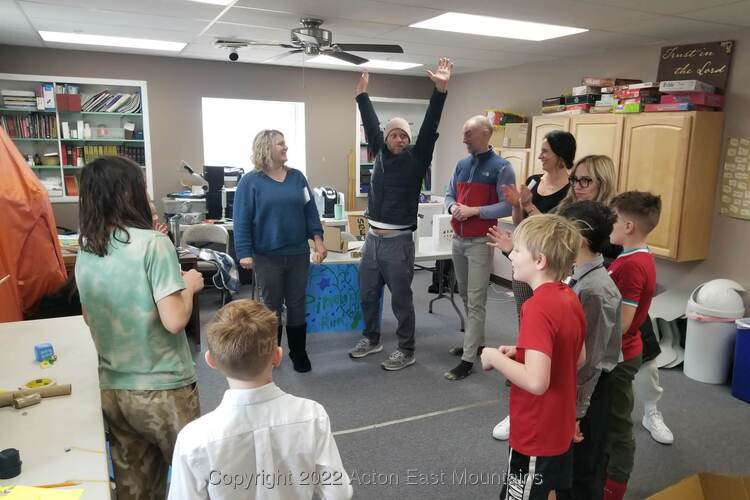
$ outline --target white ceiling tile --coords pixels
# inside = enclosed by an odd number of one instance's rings
[[[272,28],[230,23],[217,22],[206,31],[206,35],[211,35],[212,41],[218,38],[234,38],[250,40],[265,43],[290,43],[290,38],[289,31],[284,28]]]
[[[20,30],[10,29],[2,29],[0,32],[0,44],[14,45],[39,47],[43,46],[43,43],[36,31],[25,29]]]
[[[148,27],[120,26],[95,23],[84,23],[80,22],[73,25],[63,20],[43,19],[35,22],[36,29],[43,31],[48,31],[69,32],[74,30],[86,34],[95,34],[120,37],[127,37],[180,42],[189,42],[192,35],[185,32],[178,32],[162,29],[157,32]],[[44,45],[50,45],[48,42]],[[80,48],[84,45],[78,45]],[[113,47],[108,50],[114,50]]]
[[[651,37],[667,40],[672,40],[693,37],[713,36],[717,34],[732,32],[737,30],[737,27],[724,24],[713,23],[681,18],[665,16],[660,16],[651,20],[635,23],[609,27],[608,31],[612,32]]]
[[[474,48],[488,50],[503,50],[516,44],[517,40],[502,38],[463,34],[432,30],[403,27],[387,33],[388,38],[395,41],[413,42],[444,46],[452,46],[466,48],[470,49]]]
[[[629,8],[640,11],[659,14],[674,15],[693,10],[702,9],[736,2],[738,0],[628,0],[624,2],[621,0],[582,0],[589,4],[603,4],[621,7],[625,5]]]
[[[89,11],[101,10],[115,12],[127,12],[148,15],[201,20],[212,20],[223,10],[223,6],[202,3],[185,0],[98,0],[94,3],[90,0],[44,0],[36,1],[32,0],[18,3],[38,4],[45,8],[54,6],[75,9],[85,9]]]
[[[19,2],[19,4],[33,24],[38,27],[39,23],[52,20],[61,23],[66,23],[77,30],[81,20],[85,20],[85,24],[92,26],[100,25],[105,26],[135,27],[151,30],[150,38],[158,38],[158,33],[162,30],[185,32],[191,34],[196,34],[207,25],[206,21],[120,12],[116,12],[98,9],[59,6],[41,4],[30,2]],[[98,30],[91,33],[107,35],[106,31]]]
[[[681,15],[681,17],[704,21],[723,23],[748,27],[750,24],[750,1],[743,1],[730,5],[689,12]]]

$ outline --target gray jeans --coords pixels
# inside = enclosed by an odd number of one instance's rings
[[[392,296],[392,309],[398,323],[396,332],[400,350],[408,354],[414,353],[415,316],[411,286],[414,273],[415,248],[411,233],[388,238],[368,233],[362,251],[362,256],[359,268],[359,281],[362,311],[365,324],[363,335],[376,345],[380,340],[380,301],[383,294],[383,287],[387,284]]]
[[[484,345],[485,339],[485,325],[487,293],[492,264],[492,248],[487,245],[488,237],[465,238],[455,235],[452,241],[452,258],[459,291],[464,303],[468,320],[464,339],[462,360],[473,363],[478,360],[476,356],[479,346]]]
[[[286,324],[292,326],[298,326],[306,323],[305,310],[305,301],[310,261],[310,254],[284,256],[284,255],[257,254],[254,258],[255,264],[255,274],[258,282],[263,303],[270,309],[275,312],[281,321],[282,306],[286,305]]]

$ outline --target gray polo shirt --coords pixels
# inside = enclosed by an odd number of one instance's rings
[[[582,304],[587,325],[585,341],[586,353],[586,363],[577,371],[577,396],[576,411],[578,419],[582,418],[587,412],[592,394],[602,370],[609,372],[615,367],[619,359],[622,338],[621,327],[621,295],[604,266],[602,256],[598,255],[595,259],[580,266],[574,266],[571,283]]]

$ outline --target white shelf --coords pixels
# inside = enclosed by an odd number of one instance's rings
[[[55,87],[59,84],[75,84],[80,86],[79,92],[83,103],[93,95],[105,89],[115,92],[139,92],[141,96],[141,113],[121,113],[66,111],[51,110],[43,111],[29,111],[23,112],[0,109],[0,113],[17,114],[43,113],[55,116],[59,136],[61,136],[61,122],[72,120],[76,116],[85,121],[89,121],[93,129],[98,123],[94,121],[106,117],[124,117],[133,118],[138,124],[142,124],[143,140],[107,139],[53,139],[21,140],[16,143],[24,156],[38,151],[31,146],[48,144],[49,149],[54,145],[62,161],[62,145],[87,145],[121,144],[125,146],[143,146],[145,163],[140,167],[144,170],[149,196],[153,199],[153,181],[148,104],[147,82],[140,80],[124,80],[57,76],[53,75],[33,75],[0,73],[0,89],[34,90],[38,83],[51,83]],[[77,203],[79,197],[65,196],[50,196],[51,203]],[[54,174],[55,168],[31,167],[48,178]],[[58,168],[60,178],[64,185],[64,174],[68,171],[80,172],[80,168]]]

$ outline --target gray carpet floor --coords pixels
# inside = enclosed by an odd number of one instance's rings
[[[318,401],[329,413],[342,459],[353,485],[356,499],[490,499],[498,496],[508,453],[507,445],[491,438],[491,429],[508,411],[508,390],[501,375],[478,370],[462,381],[447,381],[442,374],[459,362],[447,350],[462,343],[456,314],[446,300],[436,302],[433,314],[427,314],[427,302],[435,296],[425,292],[432,276],[426,271],[417,271],[414,281],[417,332],[416,363],[400,372],[385,372],[379,364],[396,347],[395,320],[390,310],[390,297],[386,295],[382,330],[385,351],[360,360],[351,360],[346,353],[359,339],[359,332],[309,334],[308,351],[314,368],[305,375],[294,372],[287,357],[274,375],[275,382],[288,393]],[[633,415],[637,451],[627,499],[642,499],[698,471],[750,475],[750,405],[732,397],[728,387],[703,384],[686,378],[680,369],[660,371],[664,395],[659,406],[676,439],[674,446],[656,444],[640,423],[643,407],[638,401]],[[491,284],[487,310],[487,345],[512,344],[518,331],[515,304],[506,289]],[[196,356],[202,413],[216,408],[227,385],[223,376],[207,367],[202,356]],[[220,305],[217,293],[208,289],[201,296],[202,332]],[[250,296],[245,286],[239,296]]]

